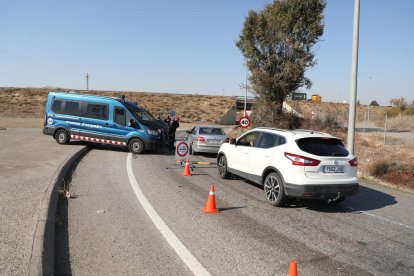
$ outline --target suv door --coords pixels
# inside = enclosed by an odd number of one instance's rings
[[[261,182],[261,177],[265,168],[272,165],[276,163],[274,159],[275,153],[278,149],[277,146],[284,144],[286,142],[285,138],[276,134],[267,132],[263,132],[260,137],[255,147],[251,149],[249,156],[248,167],[247,166],[248,179],[254,182],[259,183]]]
[[[237,174],[242,177],[247,178],[249,156],[252,150],[255,146],[260,136],[260,132],[256,131],[248,133],[237,140],[235,145],[231,145],[231,148],[227,156],[228,166],[229,167],[237,171]]]

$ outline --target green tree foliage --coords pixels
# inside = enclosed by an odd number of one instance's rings
[[[379,106],[378,102],[376,100],[372,100],[374,101],[371,101],[370,106]]]
[[[323,19],[323,12],[326,5],[325,0],[276,0],[261,11],[249,11],[244,23],[244,27],[236,44],[245,58],[250,74],[249,80],[252,85],[253,93],[260,98],[260,102],[266,104],[272,103],[276,110],[276,114],[283,114],[282,103],[290,93],[303,86],[310,88],[312,83],[304,74],[306,69],[315,65],[313,47],[323,33],[324,28]]]

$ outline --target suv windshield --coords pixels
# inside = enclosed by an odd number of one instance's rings
[[[349,155],[348,151],[343,144],[340,139],[330,138],[319,137],[317,138],[303,138],[296,141],[297,144],[301,150],[318,156],[340,156],[344,157]]]

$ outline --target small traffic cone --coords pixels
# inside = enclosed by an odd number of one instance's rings
[[[184,172],[183,172],[182,176],[192,176],[190,169],[190,167],[189,160],[187,160],[184,168]]]
[[[292,260],[290,264],[290,266],[288,272],[288,276],[298,276],[297,267],[297,262],[296,260]]]
[[[206,213],[215,213],[215,214],[219,213],[219,209],[216,207],[215,194],[214,184],[212,184],[211,187],[209,194],[208,199],[205,206],[202,210]]]

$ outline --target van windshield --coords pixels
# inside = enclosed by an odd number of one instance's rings
[[[137,119],[142,123],[146,125],[152,124],[151,123],[151,122],[155,122],[156,120],[152,114],[148,111],[142,108],[135,103],[128,100],[119,100],[133,115],[136,119]]]
[[[135,117],[139,119],[139,120],[144,122],[147,121],[152,121],[156,120],[153,116],[152,114],[147,111],[143,109],[134,109],[132,110],[131,110]]]

